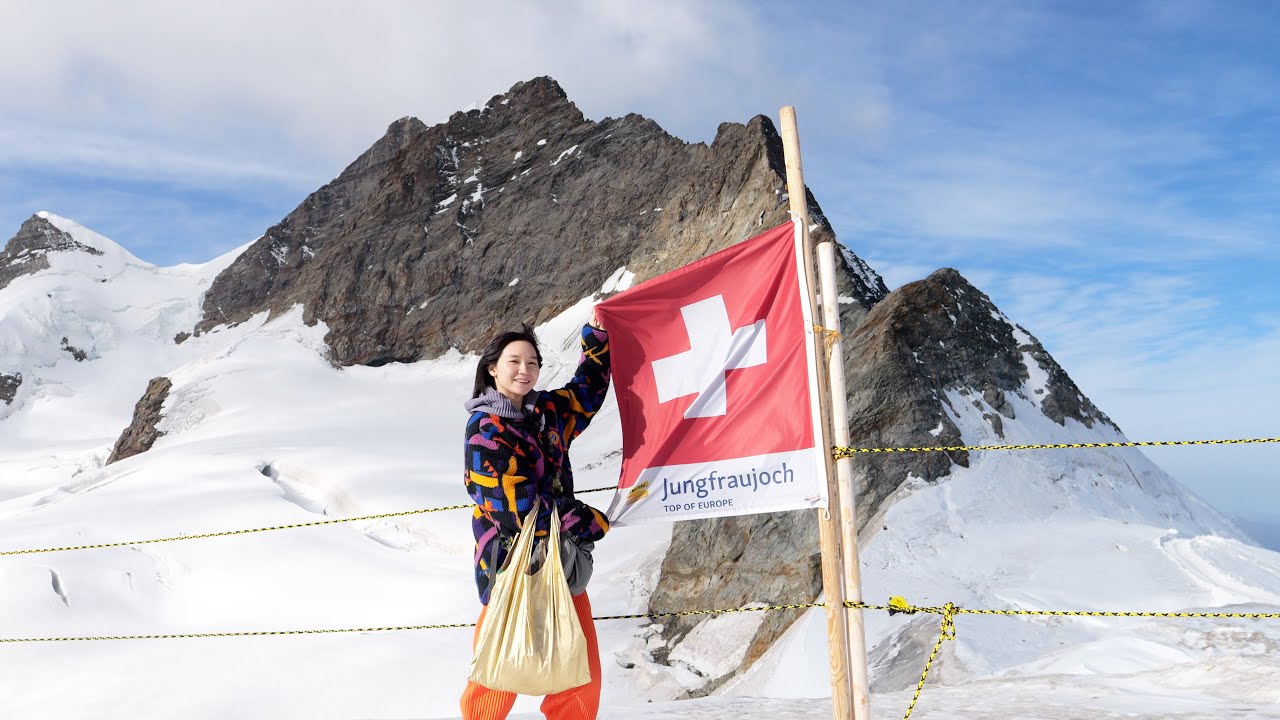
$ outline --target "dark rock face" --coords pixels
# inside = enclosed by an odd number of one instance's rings
[[[740,607],[755,602],[777,604],[797,602],[799,598],[811,599],[821,593],[821,562],[815,512],[786,512],[679,522],[675,525],[671,546],[663,562],[660,579],[650,600],[651,612]],[[799,618],[803,611],[763,612],[762,624],[750,642],[740,670],[748,668]],[[673,647],[705,619],[703,615],[660,619],[665,646],[653,652],[653,660],[665,664]],[[707,678],[707,683],[689,696],[700,697],[712,692],[737,674],[732,673],[719,678]]]
[[[171,380],[165,376],[151,379],[145,392],[136,405],[132,421],[119,438],[106,464],[110,464],[147,451],[162,434],[155,429],[161,417],[162,406],[172,386]]]
[[[11,404],[15,398],[23,379],[21,373],[8,374],[4,373],[0,373],[0,400],[7,405]]]
[[[1114,424],[1087,399],[1034,337],[1009,323],[986,295],[971,285],[954,269],[940,269],[925,279],[899,288],[878,305],[846,341],[846,375],[849,385],[850,432],[853,444],[867,447],[962,445],[960,432],[947,412],[947,390],[955,390],[979,407],[997,434],[1003,436],[1003,418],[1015,418],[1006,394],[1020,391],[1029,374],[1023,353],[1032,356],[1049,376],[1041,409],[1061,424],[1070,416],[1090,427],[1096,422]],[[948,474],[952,463],[968,467],[967,452],[869,455],[854,460],[861,532],[882,509],[881,503],[910,474],[930,482]],[[1015,333],[1021,333],[1026,341],[1021,343]]]
[[[50,268],[47,256],[50,252],[80,251],[102,256],[102,251],[79,243],[68,234],[57,228],[48,219],[34,215],[20,226],[19,231],[0,254],[0,291],[17,278]]]
[[[338,364],[376,364],[433,357],[454,346],[466,352],[479,349],[497,326],[544,321],[599,289],[602,281],[624,264],[641,282],[787,220],[782,144],[770,120],[760,115],[745,125],[725,123],[711,145],[683,143],[640,115],[589,122],[551,78],[540,78],[520,83],[479,110],[454,114],[446,123],[430,128],[412,117],[395,122],[372,148],[275,226],[216,279],[206,295],[197,333],[265,311],[276,313],[302,302],[307,322],[325,321],[330,330],[326,339]],[[840,259],[842,294],[855,298],[862,313],[888,292],[879,277],[851,254]],[[831,238],[830,227],[810,194],[815,239]]]

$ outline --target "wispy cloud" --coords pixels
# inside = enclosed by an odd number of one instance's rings
[[[1013,318],[1037,335],[1085,391],[1135,439],[1167,439],[1275,435],[1274,409],[1280,402],[1280,385],[1269,368],[1280,355],[1280,296],[1273,279],[1280,271],[1280,169],[1280,88],[1267,79],[1280,73],[1280,57],[1265,38],[1280,12],[1267,3],[1239,3],[1228,14],[1212,4],[1193,2],[1092,6],[995,2],[970,5],[845,6],[846,28],[836,29],[830,18],[793,21],[816,27],[804,50],[848,71],[873,91],[817,104],[822,113],[866,100],[884,122],[877,126],[815,127],[826,154],[806,157],[806,171],[839,236],[897,286],[944,266],[957,267]],[[1233,511],[1256,516],[1259,496],[1274,504],[1274,449],[1233,447],[1155,451],[1158,461],[1213,502]]]
[[[21,112],[6,112],[2,121],[41,124],[52,116],[62,120],[59,127],[93,129],[93,136],[146,137],[162,147],[236,138],[241,147],[272,147],[344,164],[370,144],[392,120],[410,114],[431,123],[536,74],[553,74],[595,111],[625,112],[635,97],[659,96],[694,79],[727,72],[747,57],[720,52],[728,36],[750,46],[756,30],[719,2],[690,4],[667,0],[635,5],[569,0],[532,4],[506,0],[469,5],[398,0],[359,5],[333,0],[285,0],[268,4],[236,0],[201,6],[125,0],[108,4],[20,1],[6,4],[5,26],[23,31],[11,33],[0,47],[0,93],[23,99]]]
[[[305,188],[315,184],[315,174],[279,166],[262,158],[246,157],[244,151],[237,152],[239,156],[207,149],[173,146],[140,138],[95,133],[84,130],[10,125],[0,128],[0,167],[11,171],[59,169],[64,172],[81,176],[98,175],[129,181],[146,180],[171,182],[190,187],[220,187],[249,181]]]

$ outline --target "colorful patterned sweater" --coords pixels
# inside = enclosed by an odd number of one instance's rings
[[[609,524],[603,513],[576,499],[568,450],[573,440],[586,428],[604,401],[610,378],[608,334],[585,325],[581,334],[582,354],[577,372],[567,385],[557,390],[530,392],[524,408],[517,408],[493,389],[466,403],[471,415],[466,431],[465,460],[467,489],[476,505],[471,523],[476,540],[475,579],[482,604],[488,603],[492,577],[505,561],[509,547],[537,496],[541,498],[537,536],[545,536],[549,527],[551,502],[559,509],[562,535],[593,543],[605,535]]]

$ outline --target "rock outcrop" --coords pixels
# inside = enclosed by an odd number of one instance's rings
[[[19,229],[0,254],[0,290],[4,289],[16,278],[32,274],[49,268],[48,253],[55,252],[81,251],[94,255],[103,255],[102,251],[78,242],[69,234],[59,229],[47,219],[33,214]]]
[[[157,431],[157,425],[162,415],[162,407],[172,386],[171,380],[166,377],[157,377],[150,381],[142,397],[136,405],[131,423],[122,433],[106,463],[111,464],[123,459],[146,452],[163,433]]]
[[[18,390],[22,383],[22,375],[19,373],[0,373],[0,402],[4,402],[7,405],[11,404],[15,398]]]
[[[845,346],[850,433],[853,444],[873,447],[963,445],[960,434],[947,411],[951,389],[979,407],[997,435],[1002,435],[1002,417],[1014,418],[1005,393],[1020,393],[1031,372],[1027,360],[1036,362],[1035,370],[1048,376],[1038,403],[1044,413],[1062,424],[1068,416],[1090,427],[1096,422],[1115,425],[1082,394],[1073,382],[1033,336],[1007,319],[987,296],[952,269],[940,269],[927,278],[896,289],[850,332]],[[871,455],[854,462],[862,532],[881,510],[882,501],[910,475],[932,482],[949,473],[952,463],[968,467],[968,453],[904,453]]]

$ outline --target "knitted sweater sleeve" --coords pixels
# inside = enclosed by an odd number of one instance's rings
[[[563,387],[549,393],[564,427],[564,440],[566,447],[586,428],[603,403],[609,386],[610,374],[609,341],[607,332],[587,325],[581,331],[580,342],[582,350],[578,368],[573,378]]]
[[[575,498],[562,498],[559,503],[559,509],[561,517],[561,533],[578,539],[592,542],[596,542],[603,538],[610,528],[608,520],[604,513],[589,505]]]
[[[528,474],[527,464],[519,462],[526,454],[523,448],[515,446],[511,433],[504,432],[506,420],[495,415],[477,411],[467,426],[467,475],[466,484],[468,492],[478,507],[478,511],[489,517],[506,533],[518,532],[521,518],[530,510],[537,491],[536,483]]]

